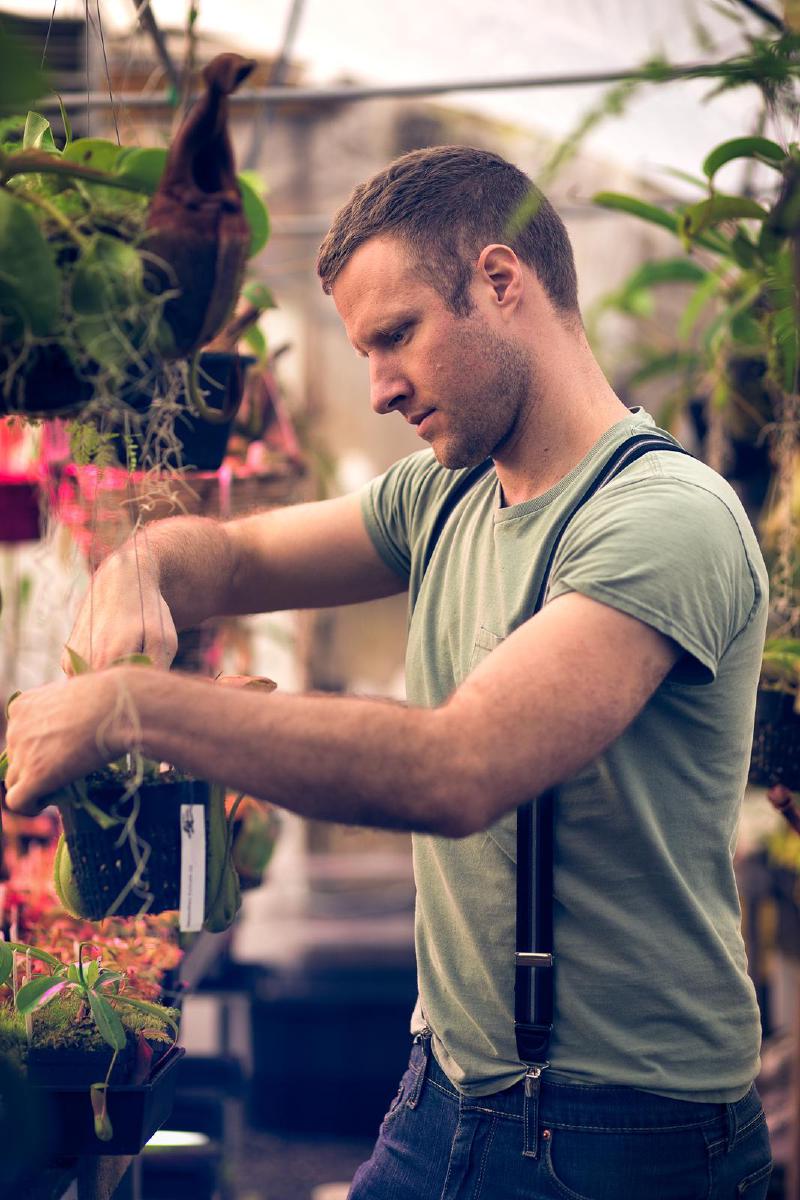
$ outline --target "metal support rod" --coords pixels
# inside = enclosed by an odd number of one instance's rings
[[[248,89],[235,93],[228,98],[230,105],[259,103],[272,104],[337,104],[377,98],[410,98],[458,92],[494,91],[518,89],[601,85],[629,80],[664,82],[693,78],[714,78],[723,76],[728,64],[722,63],[703,64],[698,63],[664,68],[655,79],[650,69],[642,68],[582,74],[569,74],[550,76],[525,76],[496,79],[464,80],[405,85],[346,85],[322,88],[281,86]],[[170,100],[163,94],[136,93],[119,93],[114,98],[117,105],[131,108],[148,109],[167,106]],[[109,97],[98,92],[87,95],[74,92],[61,94],[67,110],[83,107],[88,101],[93,108],[109,108]],[[37,110],[58,110],[57,101],[43,100],[37,103]]]
[[[163,35],[157,23],[151,7],[151,0],[143,0],[139,3],[134,0],[137,18],[142,28],[150,37],[154,45],[158,57],[166,73],[170,86],[178,96],[181,86],[179,73],[171,57]],[[93,105],[97,103],[91,96],[90,100]],[[116,103],[120,103],[119,96]]]

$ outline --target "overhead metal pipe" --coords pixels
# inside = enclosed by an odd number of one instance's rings
[[[660,82],[691,78],[713,78],[723,74],[730,64],[706,63],[660,67],[656,81],[651,67],[592,73],[573,73],[550,76],[524,76],[496,79],[471,79],[403,85],[342,85],[327,87],[304,87],[278,86],[246,89],[228,98],[231,105],[300,103],[321,105],[348,103],[369,99],[422,97],[450,93],[599,85],[638,80]],[[163,93],[144,94],[135,92],[118,94],[113,98],[116,105],[132,108],[149,109],[169,106],[169,97]],[[73,92],[61,95],[67,110],[83,107],[106,108],[111,106],[109,95],[98,92],[86,93]],[[58,101],[43,100],[36,105],[40,110],[58,111]]]

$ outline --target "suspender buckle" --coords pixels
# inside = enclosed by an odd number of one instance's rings
[[[515,959],[517,967],[527,967],[533,969],[552,968],[554,964],[552,953],[525,951],[517,951],[515,955]]]

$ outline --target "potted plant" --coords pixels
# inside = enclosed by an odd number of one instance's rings
[[[232,858],[237,813],[245,796],[238,795],[227,813],[224,787],[193,779],[151,761],[135,751],[89,776],[72,782],[48,799],[58,808],[63,828],[54,860],[54,880],[57,896],[68,913],[94,922],[109,917],[179,910],[182,930],[222,932],[232,924],[241,903],[239,877]],[[242,686],[272,691],[276,685],[270,679],[248,678]],[[68,647],[75,673],[87,673],[89,666]],[[148,666],[150,661],[143,655],[133,655],[122,661]],[[0,754],[0,783],[9,767],[6,751]]]
[[[7,994],[0,1002],[0,1051],[20,1065],[32,1087],[45,1093],[57,1115],[58,1131],[52,1153],[136,1153],[168,1115],[175,1081],[173,1068],[182,1052],[176,1049],[178,1012],[131,994],[124,972],[103,965],[99,956],[86,953],[91,943],[80,943],[75,962],[67,964],[48,951],[21,943],[0,942],[0,984]],[[75,1107],[76,1095],[87,1092],[85,1107]],[[21,966],[25,981],[19,980]]]
[[[685,256],[645,266],[617,292],[631,311],[632,298],[664,284],[691,283],[692,290],[678,325],[678,339],[669,352],[649,362],[649,375],[682,369],[684,401],[702,391],[707,396],[706,425],[733,436],[746,420],[750,442],[760,441],[768,448],[771,477],[761,536],[771,580],[770,621],[756,712],[751,781],[766,786],[778,783],[800,789],[800,713],[797,700],[800,662],[800,558],[795,491],[800,437],[800,408],[797,280],[800,256],[800,147],[792,143],[785,149],[763,136],[734,138],[713,149],[703,163],[706,195],[673,211],[625,195],[602,193],[594,198],[601,206],[626,212],[672,231],[682,241]],[[717,186],[717,174],[727,163],[744,158],[775,174],[776,185],[757,200],[748,195],[721,193]]]
[[[269,234],[268,210],[250,181],[235,173],[227,125],[227,98],[254,65],[237,55],[223,54],[205,67],[205,94],[186,117],[170,149],[122,147],[95,137],[74,140],[64,113],[65,143],[59,147],[49,122],[36,112],[0,123],[0,379],[0,412],[15,411],[27,418],[72,414],[76,419],[127,433],[141,425],[141,414],[155,392],[172,413],[188,400],[207,419],[218,420],[219,414],[205,402],[198,379],[201,349],[225,326],[241,290],[247,259],[263,247]]]

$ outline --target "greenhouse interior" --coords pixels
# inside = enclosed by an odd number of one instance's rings
[[[569,0],[459,0],[56,0],[0,1],[0,1200],[800,1200],[800,4],[795,0]]]

